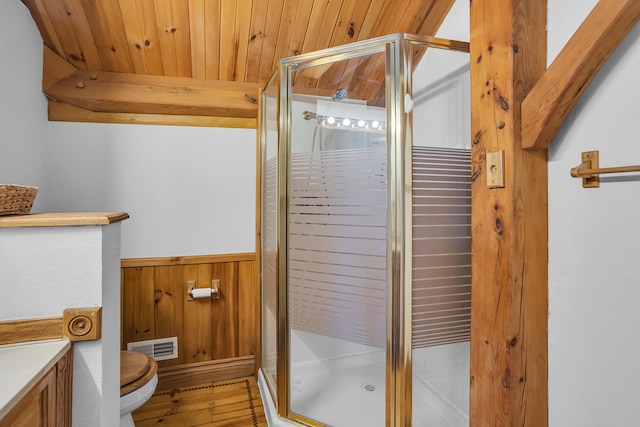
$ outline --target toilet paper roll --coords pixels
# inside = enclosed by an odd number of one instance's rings
[[[192,296],[194,299],[199,298],[211,298],[212,290],[211,288],[194,288],[192,291]]]

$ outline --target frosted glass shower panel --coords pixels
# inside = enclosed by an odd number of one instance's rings
[[[263,141],[262,152],[263,157],[262,162],[264,170],[262,177],[262,229],[261,250],[262,260],[261,265],[262,273],[262,370],[271,390],[275,390],[277,379],[277,239],[277,168],[278,138],[277,79],[273,78],[261,95],[262,129],[261,141]],[[274,400],[277,400],[277,393],[272,393]]]
[[[385,51],[375,53],[292,71],[291,132],[287,206],[288,321],[290,338],[290,408],[302,421],[309,420],[336,427],[357,425],[383,426],[385,422],[385,364],[387,336],[387,162],[385,91]],[[377,393],[369,393],[364,403],[361,385],[365,382],[378,389]],[[365,69],[369,71],[366,83],[357,78]]]

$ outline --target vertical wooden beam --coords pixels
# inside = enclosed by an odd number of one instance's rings
[[[543,427],[548,426],[547,381],[547,154],[545,150],[525,152],[520,145],[520,107],[522,100],[546,68],[546,0],[472,0],[470,6],[471,28],[472,147],[473,165],[472,206],[472,303],[470,421],[472,427],[526,426]],[[488,188],[487,183],[486,154],[504,150],[505,188]]]

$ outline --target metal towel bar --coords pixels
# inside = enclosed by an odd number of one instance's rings
[[[579,177],[583,179],[583,188],[598,188],[600,182],[599,175],[602,174],[619,173],[640,172],[640,165],[627,166],[603,168],[599,168],[599,151],[595,150],[582,153],[582,162],[579,166],[572,168],[570,172],[572,177]]]

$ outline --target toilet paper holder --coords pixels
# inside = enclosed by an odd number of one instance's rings
[[[188,301],[192,301],[195,299],[203,298],[220,299],[220,279],[213,279],[212,281],[211,288],[196,288],[196,281],[187,281],[187,297]]]

